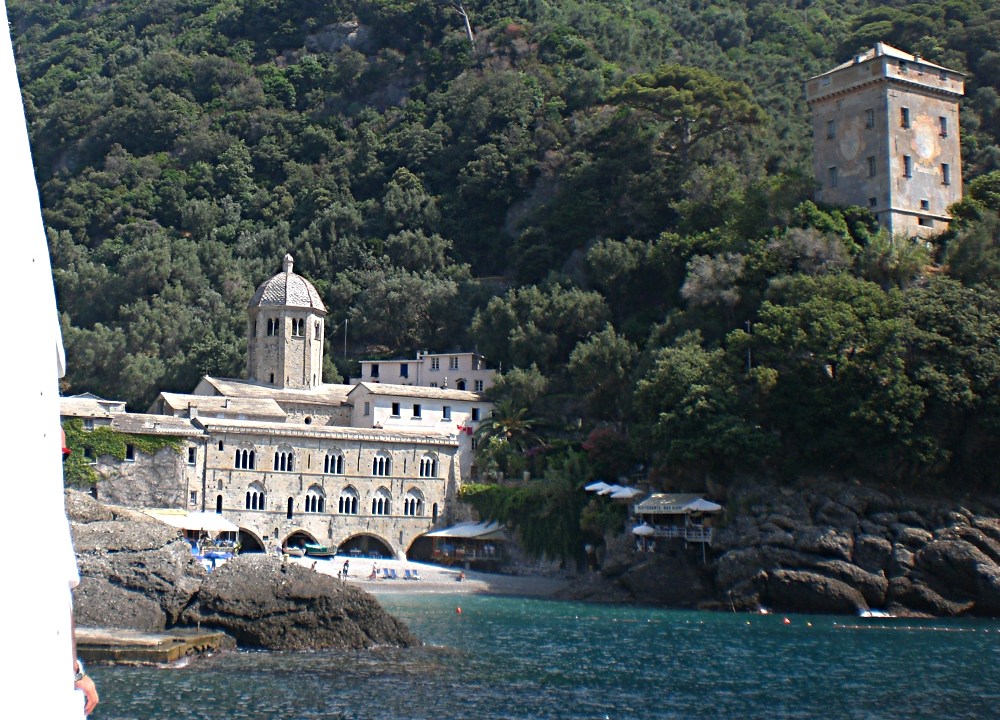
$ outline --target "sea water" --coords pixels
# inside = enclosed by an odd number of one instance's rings
[[[425,644],[420,648],[340,652],[244,652],[223,654],[168,668],[91,667],[103,698],[96,719],[305,719],[452,720],[499,719],[688,720],[696,718],[816,718],[837,719],[1000,718],[1000,622],[980,620],[857,619],[848,617],[693,612],[491,596],[380,595],[381,604],[406,623]]]

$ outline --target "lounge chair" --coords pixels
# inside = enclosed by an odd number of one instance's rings
[[[390,578],[394,580],[399,579],[399,576],[396,571],[395,568],[391,568],[390,571]]]
[[[410,571],[410,575],[411,579],[419,581],[421,579],[418,570],[414,569]]]

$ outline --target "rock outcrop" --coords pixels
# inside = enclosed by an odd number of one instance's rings
[[[762,606],[785,612],[825,612],[840,613],[882,609],[901,615],[996,615],[1000,609],[1000,526],[995,509],[983,503],[977,510],[938,500],[894,495],[855,483],[813,482],[793,488],[748,483],[731,490],[726,502],[730,518],[717,533],[712,547],[715,560],[706,570],[719,604],[737,609],[755,609]]]
[[[138,511],[100,504],[84,494],[67,490],[66,499],[82,581],[73,596],[77,625],[152,631],[191,626],[219,629],[233,636],[242,647],[287,650],[331,648],[358,649],[378,645],[411,646],[420,643],[404,625],[384,611],[372,595],[300,566],[283,564],[280,558],[261,555],[242,555],[209,574],[192,555],[189,544],[174,529]]]
[[[402,623],[386,613],[371,594],[295,564],[284,563],[276,556],[250,554],[235,558],[211,573],[182,615],[186,624],[207,626],[223,629],[243,646],[285,650],[299,650],[321,648],[358,649],[381,645],[412,646],[420,643]]]

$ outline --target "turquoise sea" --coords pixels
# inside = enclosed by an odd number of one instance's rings
[[[714,718],[943,719],[1000,717],[1000,622],[884,619],[862,620],[847,617],[760,615],[677,611],[502,597],[460,595],[385,595],[378,598],[388,610],[405,621],[426,644],[417,649],[352,652],[271,653],[249,652],[225,654],[170,668],[92,667],[103,701],[94,718],[139,720],[231,718],[281,720],[321,718],[400,720],[540,719],[651,720]]]

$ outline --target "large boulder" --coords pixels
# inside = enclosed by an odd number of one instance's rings
[[[859,591],[846,583],[813,572],[792,570],[775,570],[767,574],[766,601],[774,610],[790,612],[834,614],[855,614],[859,611],[868,609],[868,605]]]
[[[274,556],[255,554],[236,557],[210,574],[183,615],[183,620],[190,625],[198,624],[221,629],[234,637],[241,646],[285,650],[318,649],[322,648],[359,649],[379,645],[414,646],[420,641],[400,622],[385,612],[372,595],[361,590]]]
[[[140,512],[123,508],[105,506],[85,495],[71,491],[67,495],[67,507],[82,581],[74,593],[75,615],[78,623],[84,625],[152,631],[163,630],[174,625],[206,576],[205,570],[192,556],[188,543],[179,537],[178,531]]]

